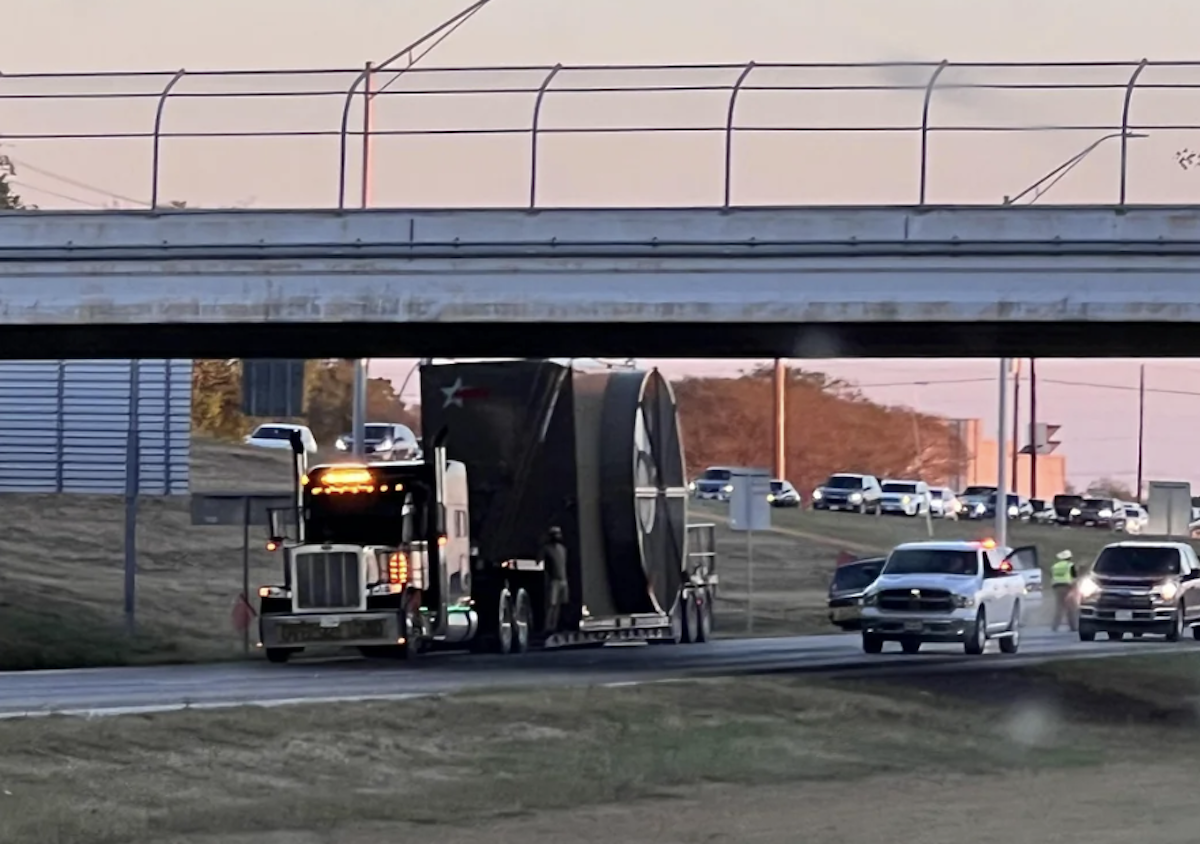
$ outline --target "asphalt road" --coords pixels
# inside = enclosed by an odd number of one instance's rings
[[[999,655],[993,642],[983,657],[966,657],[958,646],[927,645],[919,655],[905,656],[892,644],[879,656],[864,655],[856,635],[835,635],[786,638],[723,640],[700,645],[615,646],[597,649],[535,653],[510,657],[432,654],[414,663],[380,662],[352,659],[304,662],[278,666],[259,661],[202,665],[0,673],[0,717],[45,714],[103,715],[193,707],[212,708],[251,704],[272,705],[322,701],[392,699],[486,688],[561,685],[620,685],[702,676],[865,669],[876,672],[938,667],[946,670],[1028,664],[1064,657],[1102,656],[1200,649],[1200,642],[1169,643],[1154,640],[1082,643],[1071,633],[1028,630],[1024,634],[1019,655]]]

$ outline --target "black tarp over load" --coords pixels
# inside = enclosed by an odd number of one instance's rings
[[[585,605],[592,616],[670,611],[678,595],[685,550],[687,500],[683,451],[673,393],[659,371],[579,371],[551,361],[525,360],[434,364],[421,366],[422,428],[428,445],[443,431],[448,458],[466,464],[470,497],[472,542],[488,563],[536,558],[549,527],[561,526],[569,555],[572,622]]]

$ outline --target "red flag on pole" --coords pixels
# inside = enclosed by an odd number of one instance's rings
[[[234,605],[231,615],[232,624],[236,631],[244,633],[249,629],[256,616],[256,613],[252,605],[247,600],[245,595],[239,593]]]

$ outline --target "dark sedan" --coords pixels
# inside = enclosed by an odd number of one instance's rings
[[[860,630],[861,599],[864,593],[877,579],[886,560],[886,557],[873,557],[850,561],[838,566],[829,587],[828,596],[829,616],[831,623],[845,631]]]

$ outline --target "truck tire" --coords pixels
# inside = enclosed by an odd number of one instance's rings
[[[512,653],[514,644],[513,603],[512,596],[506,585],[500,592],[498,597],[497,618],[497,628],[495,632],[495,652],[501,655],[508,655]]]
[[[695,643],[699,641],[700,612],[699,611],[697,593],[692,590],[687,590],[681,593],[680,600],[682,604],[684,633],[684,643]]]
[[[300,652],[301,649],[285,648],[267,648],[265,651],[267,660],[271,663],[276,664],[286,664],[294,654]]]
[[[1166,640],[1170,642],[1177,642],[1182,639],[1185,627],[1184,620],[1184,614],[1182,605],[1177,605],[1175,614],[1172,619],[1172,624],[1171,628],[1166,635]]]
[[[921,640],[917,638],[906,638],[901,640],[901,645],[903,653],[911,655],[916,654],[920,651],[922,644]]]
[[[881,654],[883,647],[883,639],[877,635],[868,633],[862,633],[862,647],[864,652],[868,654]]]
[[[986,611],[981,607],[964,643],[964,650],[967,655],[982,655],[986,647],[987,635]]]
[[[513,640],[512,653],[523,654],[529,650],[531,633],[533,625],[532,605],[528,594],[524,588],[517,590],[513,604],[512,626],[513,630]]]
[[[702,589],[699,594],[699,623],[696,642],[701,643],[708,642],[712,638],[713,620],[713,609],[712,596],[708,589]],[[1200,628],[1194,628],[1198,638],[1200,638]]]
[[[1009,628],[1009,635],[1000,639],[999,646],[1002,653],[1007,654],[1017,654],[1020,642],[1021,613],[1022,609],[1019,601],[1014,607],[1013,616]]]

